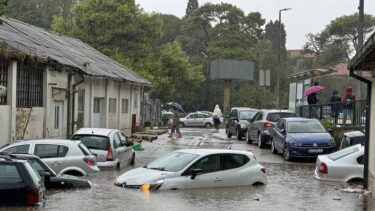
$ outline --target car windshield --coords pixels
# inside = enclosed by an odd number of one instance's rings
[[[154,169],[164,171],[169,171],[176,172],[181,170],[196,158],[199,156],[196,154],[180,152],[172,152],[151,162],[151,163],[143,167],[150,169]]]
[[[109,146],[109,138],[104,136],[90,135],[74,135],[72,138],[72,140],[80,140],[88,149],[93,150],[108,150]]]
[[[288,133],[325,133],[326,131],[324,127],[317,121],[290,121],[292,122],[288,122],[288,124],[287,129]]]
[[[269,113],[267,116],[266,120],[272,122],[278,122],[279,119],[282,118],[294,117],[296,115],[293,113]]]
[[[334,161],[344,157],[355,152],[359,150],[360,149],[356,146],[352,146],[336,152],[329,155],[328,154],[328,158],[329,158]]]
[[[246,110],[242,111],[239,111],[239,119],[242,120],[250,120],[254,117],[257,112],[256,110]]]

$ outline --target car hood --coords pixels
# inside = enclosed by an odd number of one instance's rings
[[[328,143],[331,139],[332,138],[330,134],[328,133],[288,133],[288,138],[293,141],[299,143],[308,144],[312,144],[316,143],[317,144],[321,144]]]
[[[161,171],[157,170],[149,169],[142,167],[141,167],[129,171],[116,178],[116,183],[118,184],[122,184],[126,183],[126,185],[141,185],[147,183],[151,183],[157,180],[162,179],[169,177],[174,174],[176,173],[174,172]]]

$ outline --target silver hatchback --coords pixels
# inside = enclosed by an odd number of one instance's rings
[[[119,168],[127,165],[128,164],[133,164],[135,160],[135,153],[132,147],[132,143],[128,141],[124,134],[119,130],[115,129],[93,128],[82,128],[75,132],[71,139],[74,140],[79,140],[90,150],[97,155],[97,163],[100,168]]]
[[[39,157],[56,172],[60,174],[67,174],[77,176],[85,176],[89,174],[97,173],[99,170],[96,163],[95,158],[87,148],[79,141],[64,140],[46,139],[40,139],[42,140],[37,140],[19,141],[6,146],[0,149],[0,152],[5,152],[15,154],[33,154]]]

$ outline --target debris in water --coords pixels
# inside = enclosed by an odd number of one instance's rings
[[[333,200],[341,201],[341,197],[334,197]]]

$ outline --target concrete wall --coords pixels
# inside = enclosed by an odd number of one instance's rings
[[[1,116],[0,121],[0,146],[2,146],[6,144],[11,141],[10,133],[9,132],[11,129],[10,125],[11,117],[10,106],[6,105],[1,105],[0,108],[0,112]]]
[[[370,126],[370,130],[369,132],[370,136],[369,140],[370,144],[369,153],[369,189],[372,193],[372,196],[375,197],[375,79],[373,79],[372,86],[372,92],[371,109]]]
[[[18,140],[25,139],[38,139],[43,138],[44,120],[44,115],[45,109],[41,107],[35,107],[33,108],[18,108],[17,111],[16,118],[17,138]]]

